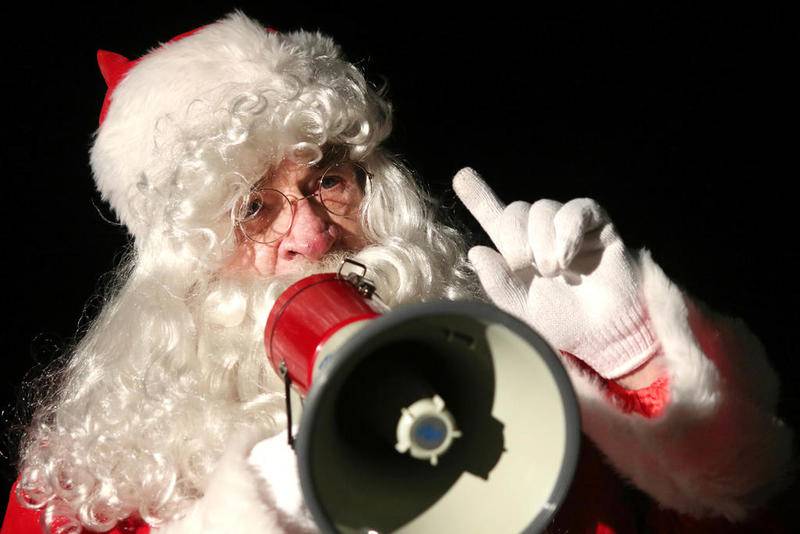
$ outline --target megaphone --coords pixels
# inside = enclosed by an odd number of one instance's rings
[[[409,532],[509,533],[541,531],[547,526],[566,495],[576,468],[580,437],[578,406],[568,378],[554,351],[531,327],[490,305],[474,302],[435,302],[402,306],[385,313],[375,304],[373,285],[365,278],[366,268],[350,260],[344,261],[357,271],[312,275],[292,285],[276,300],[267,322],[264,341],[272,367],[285,379],[290,420],[302,408],[302,417],[294,444],[304,499],[318,526],[325,532],[364,533]]]

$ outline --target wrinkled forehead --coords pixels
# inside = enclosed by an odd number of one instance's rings
[[[318,168],[324,169],[332,166],[345,164],[350,162],[347,148],[342,145],[334,145],[329,147],[325,147],[322,152],[322,158],[314,165]]]
[[[311,158],[296,158],[285,156],[277,163],[269,166],[254,186],[259,187],[276,187],[289,182],[297,182],[302,180],[319,178],[324,173],[332,169],[353,174],[360,181],[364,173],[362,164],[351,161],[346,147],[339,145],[323,149],[321,158],[315,161]]]

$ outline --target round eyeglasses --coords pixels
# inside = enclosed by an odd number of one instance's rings
[[[304,200],[315,198],[326,211],[333,215],[341,217],[352,217],[357,214],[364,196],[367,181],[372,180],[372,175],[361,166],[354,163],[343,163],[328,167],[317,181],[314,191],[308,195],[297,199],[291,198],[277,189],[258,187],[252,190],[239,206],[236,221],[238,227],[244,236],[253,241],[264,244],[271,244],[286,236],[291,229],[295,214],[296,204]]]

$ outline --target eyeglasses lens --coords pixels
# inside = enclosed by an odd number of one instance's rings
[[[292,210],[291,203],[288,198],[277,190],[269,189],[252,191],[242,206],[242,212],[239,218],[241,229],[248,238],[261,243],[270,243],[279,239],[289,231],[292,221]]]
[[[319,198],[326,210],[335,215],[342,216],[351,216],[357,213],[363,198],[366,174],[361,168],[351,164],[334,166],[326,170],[319,182]]]

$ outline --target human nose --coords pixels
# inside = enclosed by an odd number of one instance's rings
[[[321,259],[334,245],[340,236],[340,229],[331,222],[318,204],[309,200],[305,201],[294,201],[294,219],[288,233],[282,241],[279,247],[279,256],[288,261],[299,255],[309,260],[314,261]]]

